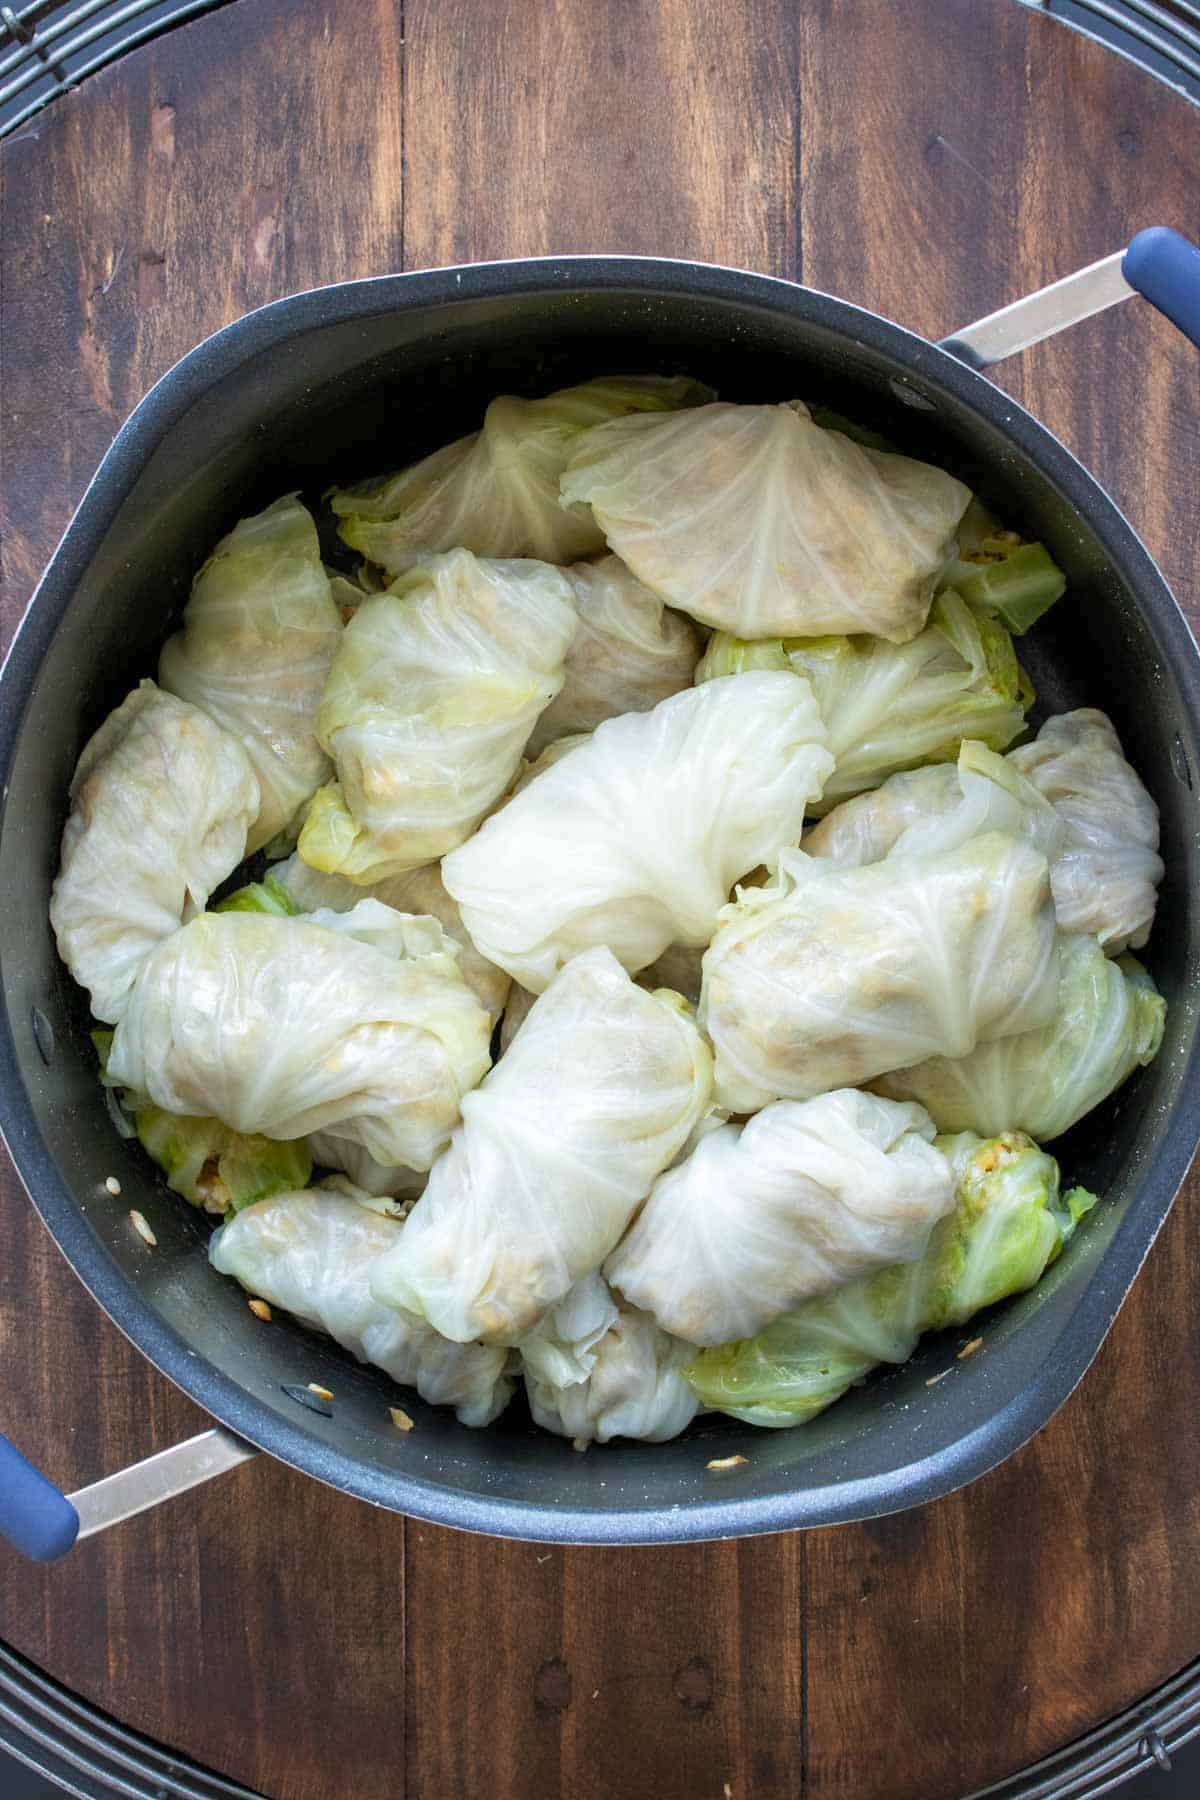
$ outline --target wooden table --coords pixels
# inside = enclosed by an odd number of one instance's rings
[[[309,285],[407,267],[552,251],[621,251],[722,260],[829,288],[934,336],[1117,247],[1141,224],[1198,225],[1200,116],[1187,102],[1098,47],[1008,0],[574,0],[239,0],[94,77],[3,145],[3,627],[10,633],[69,513],[119,423],[158,374],[205,334],[257,303]],[[466,1537],[376,1513],[264,1460],[37,1570],[0,1555],[0,1637],[117,1716],[278,1800],[377,1800],[444,1796],[950,1800],[1027,1763],[1122,1708],[1200,1653],[1200,1343],[1195,1320],[1200,1234],[1193,1177],[1091,1374],[1039,1439],[969,1491],[878,1524],[709,1547],[567,1551]],[[79,1288],[6,1168],[0,1172],[0,1417],[54,1478],[73,1486],[198,1429],[201,1415],[143,1362]],[[1000,377],[1091,465],[1139,527],[1195,621],[1200,614],[1200,393],[1195,356],[1147,307],[1129,305],[1029,354]]]

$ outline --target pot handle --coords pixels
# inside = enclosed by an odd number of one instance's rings
[[[28,1461],[7,1438],[0,1434],[0,1534],[25,1556],[36,1561],[50,1561],[64,1554],[77,1542],[176,1496],[258,1455],[256,1448],[221,1427],[212,1428],[66,1496]]]
[[[1200,249],[1175,231],[1162,226],[1148,228],[1136,234],[1122,258],[1122,273],[1131,286],[1183,332],[1195,346],[1200,347]]]
[[[62,1555],[76,1542],[80,1526],[79,1514],[71,1501],[32,1465],[6,1437],[0,1436],[0,1532],[18,1551],[33,1561],[50,1561]]]
[[[940,347],[979,371],[1138,293],[1144,296],[1200,348],[1200,250],[1175,231],[1158,225],[1139,232],[1126,248],[1009,305],[940,341]]]

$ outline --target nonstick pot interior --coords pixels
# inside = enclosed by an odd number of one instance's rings
[[[299,1468],[378,1503],[454,1525],[524,1536],[624,1542],[724,1535],[882,1513],[946,1492],[992,1465],[1041,1425],[1086,1369],[1165,1213],[1193,1148],[1196,1095],[1197,663],[1187,628],[1138,541],[1078,465],[1003,394],[932,347],[868,314],[782,283],[684,264],[570,258],[385,279],[302,295],[250,316],[195,351],[142,404],[111,449],[41,587],[0,682],[0,774],[10,771],[0,830],[1,976],[9,1039],[0,1041],[0,1121],[25,1181],[51,1230],[98,1300],[158,1366],[228,1425]],[[522,1404],[482,1434],[408,1398],[417,1428],[402,1436],[389,1423],[390,1382],[284,1318],[265,1326],[204,1259],[208,1222],[168,1192],[139,1148],[116,1138],[98,1089],[85,1001],[58,961],[45,917],[72,767],[85,738],[154,662],[204,554],[238,517],[297,487],[314,503],[328,484],[399,465],[473,427],[496,392],[535,393],[604,371],[693,373],[739,401],[800,397],[828,403],[960,475],[1008,522],[1045,539],[1071,580],[1067,597],[1020,646],[1046,712],[1086,703],[1106,708],[1161,808],[1166,879],[1148,961],[1171,1006],[1160,1059],[1055,1147],[1068,1180],[1093,1186],[1105,1200],[1037,1290],[983,1320],[984,1351],[954,1364],[957,1337],[927,1339],[909,1366],[873,1379],[807,1428],[774,1434],[711,1418],[664,1447],[620,1443],[581,1454],[531,1426]],[[316,1380],[335,1394],[326,1418],[284,1390]],[[129,1227],[130,1206],[151,1220],[159,1246],[150,1251]],[[707,1461],[740,1451],[749,1461],[727,1476],[707,1471]],[[927,1377],[953,1364],[952,1378],[928,1388]]]

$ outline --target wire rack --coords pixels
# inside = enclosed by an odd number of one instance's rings
[[[5,1646],[0,1645],[0,1749],[50,1776],[82,1800],[105,1800],[117,1792],[134,1800],[259,1800],[250,1790],[215,1775],[121,1725],[59,1685]],[[971,1800],[1097,1800],[1112,1793],[1139,1771],[1171,1768],[1171,1758],[1200,1733],[1200,1663],[1196,1663],[1118,1718],[1013,1778],[973,1796]]]
[[[0,5],[0,138],[14,132],[47,104],[119,56],[180,23],[225,4],[230,0],[31,0]],[[1103,42],[1200,103],[1200,5],[1186,0],[1019,0]]]
[[[122,54],[180,23],[224,4],[227,0],[78,0],[63,5],[62,0],[27,0],[27,4],[0,4],[0,138],[11,133],[50,102]]]
[[[1023,4],[1054,17],[1096,39],[1200,103],[1200,6],[1187,0],[1022,0]]]

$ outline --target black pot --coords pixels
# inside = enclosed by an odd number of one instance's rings
[[[1106,494],[1055,438],[971,367],[1005,348],[1002,324],[937,347],[870,313],[789,283],[691,263],[600,257],[517,262],[389,277],[321,289],[264,307],[206,341],[158,383],[118,434],[45,574],[0,676],[1,1127],[16,1165],[47,1226],[94,1297],[154,1364],[228,1429],[192,1441],[176,1489],[254,1446],[372,1503],[444,1524],[523,1538],[616,1543],[700,1539],[840,1522],[901,1509],[956,1489],[1009,1455],[1047,1420],[1086,1371],[1164,1219],[1196,1145],[1200,1098],[1196,965],[1200,918],[1196,783],[1200,780],[1200,661],[1185,621],[1145,549]],[[906,1367],[876,1378],[806,1428],[776,1434],[707,1418],[666,1446],[618,1443],[582,1456],[533,1428],[519,1407],[484,1433],[409,1399],[417,1429],[402,1436],[389,1423],[390,1381],[286,1320],[265,1329],[205,1259],[206,1221],[165,1189],[140,1149],[116,1138],[98,1087],[85,1000],[58,959],[46,916],[71,772],[85,738],[155,661],[203,555],[236,520],[293,487],[315,497],[329,483],[406,462],[472,427],[497,391],[536,393],[604,371],[694,373],[737,401],[802,397],[830,404],[963,477],[1003,519],[1044,540],[1069,577],[1068,597],[1021,644],[1045,711],[1103,706],[1160,806],[1166,876],[1148,961],[1170,1007],[1159,1059],[1055,1147],[1070,1179],[1098,1189],[1105,1200],[1038,1288],[986,1319],[987,1350],[929,1388],[957,1343],[928,1339]],[[0,1464],[0,1523],[31,1552],[53,1555],[75,1535],[74,1513],[42,1510],[54,1493],[10,1453]],[[151,1253],[130,1228],[129,1207],[143,1211],[159,1241]],[[1192,293],[1157,298],[1182,321],[1200,294]],[[76,1496],[90,1530],[110,1502]],[[705,1465],[737,1451],[749,1460],[728,1476]],[[305,1388],[313,1380],[337,1396],[323,1411]]]

